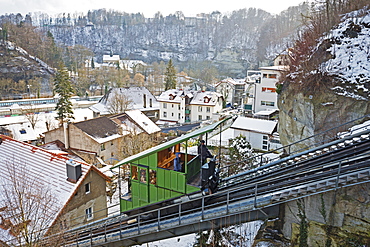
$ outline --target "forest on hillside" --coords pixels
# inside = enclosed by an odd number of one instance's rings
[[[52,55],[53,59],[63,56],[64,63],[71,69],[78,58],[73,57],[78,48],[78,56],[93,57],[97,62],[101,62],[102,55],[111,53],[120,55],[121,59],[139,59],[149,64],[162,61],[167,62],[172,59],[178,70],[195,76],[204,74],[203,69],[212,69],[220,77],[244,77],[247,69],[256,69],[262,65],[268,65],[276,55],[285,50],[297,34],[302,24],[302,16],[307,16],[311,7],[307,3],[295,7],[291,7],[277,15],[273,15],[265,11],[253,8],[236,10],[226,14],[217,11],[207,14],[200,14],[196,17],[186,17],[180,11],[164,17],[159,11],[153,18],[147,18],[141,14],[134,14],[104,9],[89,11],[86,15],[75,13],[65,13],[52,17],[44,13],[35,13],[30,16],[23,17],[19,14],[0,17],[0,24],[11,23],[17,27],[21,25],[32,24],[33,31],[42,33],[61,48],[61,53]],[[30,46],[19,37],[17,43],[28,46],[24,48],[30,52],[39,48]],[[87,50],[81,51],[82,46]],[[15,38],[14,34],[8,37]]]

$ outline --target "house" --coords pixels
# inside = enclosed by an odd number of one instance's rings
[[[160,105],[160,114],[159,118],[161,123],[182,123],[193,122],[212,119],[212,115],[217,112],[221,111],[223,104],[223,98],[221,94],[215,92],[207,91],[189,91],[178,89],[171,89],[162,93],[158,98]]]
[[[7,136],[0,135],[0,158],[1,162],[0,171],[0,180],[2,183],[2,188],[0,192],[0,241],[6,241],[13,238],[19,237],[19,227],[25,224],[29,227],[35,227],[34,230],[38,227],[44,228],[51,227],[55,229],[63,229],[85,224],[90,221],[101,219],[107,216],[106,183],[112,181],[95,167],[84,162],[71,159],[66,153],[57,152],[53,152],[22,142],[13,139]],[[25,197],[22,203],[18,203],[17,198],[10,198],[5,195],[11,195],[15,191],[23,191]],[[27,207],[33,204],[33,210],[29,211],[24,220],[20,220],[19,214],[22,207]],[[41,218],[45,224],[38,226]]]
[[[119,62],[120,60],[120,56],[119,55],[115,55],[111,54],[112,55],[103,55],[103,63],[112,64],[120,63]]]
[[[277,101],[276,84],[281,73],[285,68],[285,66],[271,66],[267,67],[260,67],[261,73],[262,75],[261,80],[255,83],[255,95],[254,113],[261,111],[270,110],[274,110],[278,109],[277,105]]]
[[[159,104],[157,100],[151,92],[147,88],[143,87],[131,87],[127,88],[112,88],[100,99],[98,103],[89,108],[94,112],[94,117],[95,117],[120,113],[127,110],[140,110],[153,121],[157,121],[159,110]]]
[[[238,116],[229,128],[225,129],[221,134],[210,138],[208,141],[208,145],[213,146],[218,146],[220,145],[226,147],[229,145],[229,140],[237,137],[241,135],[245,136],[247,140],[251,145],[252,149],[267,151],[274,150],[278,148],[282,147],[277,130],[278,122],[262,119],[244,117]]]
[[[62,128],[55,129],[45,133],[45,142],[47,143],[56,140],[64,141],[66,148],[70,148],[74,150],[78,150],[91,152],[95,152],[97,158],[96,163],[103,163],[107,162],[114,163],[122,158],[122,150],[125,144],[125,137],[132,134],[137,135],[141,134],[149,136],[157,135],[161,129],[157,126],[144,114],[138,110],[133,110],[118,114],[108,117],[104,116],[76,123],[70,123],[66,129]]]
[[[246,84],[245,80],[243,79],[237,79],[227,78],[217,83],[215,87],[217,92],[224,96],[227,103],[234,107],[239,107],[243,105],[245,96]]]
[[[240,135],[245,136],[253,148],[259,150],[268,151],[277,147],[274,143],[274,148],[271,148],[271,142],[277,143],[276,142],[273,135],[276,131],[277,133],[277,129],[278,121],[272,121],[261,119],[242,117],[239,116],[233,123],[230,128],[233,132],[234,138]],[[274,141],[271,140],[274,139]]]

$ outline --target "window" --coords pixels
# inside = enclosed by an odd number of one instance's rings
[[[85,186],[85,192],[86,194],[90,193],[90,183],[86,183]]]
[[[167,103],[163,103],[163,108],[166,109],[167,107]]]
[[[276,88],[274,88],[262,87],[262,92],[275,93],[276,93]]]
[[[205,97],[204,98],[204,103],[209,103],[210,99],[211,98]]]
[[[152,99],[149,99],[149,104],[151,108],[152,106]]]
[[[198,106],[198,112],[202,112],[202,106]]]
[[[263,145],[262,148],[264,150],[268,150],[268,146],[267,145]]]
[[[136,166],[132,166],[131,169],[131,177],[133,180],[137,180],[138,178],[137,167]]]
[[[261,105],[264,106],[273,106],[276,104],[274,102],[266,101],[261,101]]]
[[[268,140],[268,136],[264,135],[263,138],[263,140]]]
[[[172,118],[174,115],[173,111],[171,114]]]
[[[206,116],[206,120],[209,120],[210,118],[210,116]]]
[[[181,113],[178,113],[178,119],[181,119]]]
[[[20,131],[19,129],[20,134],[26,134],[27,133],[25,129],[21,129]]]
[[[277,74],[269,74],[269,78],[276,79],[277,78]]]
[[[180,103],[178,106],[178,110],[180,110]]]
[[[147,182],[146,175],[146,170],[144,169],[140,169],[140,182],[145,183]]]
[[[174,104],[172,104],[172,108],[174,108]]]
[[[93,212],[91,207],[87,208],[85,211],[86,215],[86,219],[89,220],[93,218],[93,213],[91,212]]]
[[[163,117],[167,117],[167,112],[163,112]]]
[[[210,107],[206,107],[206,112],[210,113],[208,112],[210,112]]]
[[[105,149],[105,143],[101,144],[101,151],[104,151]]]
[[[114,144],[112,140],[111,142],[111,146],[115,145]]]
[[[150,184],[156,185],[156,171],[151,169],[149,171],[149,180]]]
[[[198,118],[198,120],[202,120],[202,115],[199,115]]]

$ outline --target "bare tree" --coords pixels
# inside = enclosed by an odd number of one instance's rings
[[[25,107],[22,111],[26,119],[27,120],[29,121],[33,129],[35,129],[35,125],[40,121],[40,114],[36,113],[37,110],[35,106],[34,105],[30,105],[26,107]]]
[[[20,161],[1,164],[6,168],[4,170],[6,174],[3,174],[6,179],[2,179],[0,194],[0,227],[8,233],[3,240],[7,241],[5,246],[27,246],[29,247],[42,245],[45,246],[58,246],[56,238],[51,242],[42,244],[42,239],[54,220],[60,208],[60,204],[58,200],[53,194],[48,185],[40,181],[39,177],[32,177],[28,171],[28,166]]]
[[[144,132],[140,131],[140,129],[138,128],[131,128],[130,130],[126,130],[130,133],[129,134],[125,136],[121,146],[122,146],[122,157],[118,157],[124,159],[125,158],[133,155],[143,151],[161,143],[164,140],[160,137],[158,137],[154,134],[150,135]]]
[[[123,94],[113,92],[107,103],[107,106],[111,114],[116,114],[124,112],[132,108],[133,104],[133,101],[130,96]]]
[[[58,127],[58,125],[55,120],[55,118],[48,114],[46,115],[45,116],[45,122],[47,130],[48,131],[52,130]]]

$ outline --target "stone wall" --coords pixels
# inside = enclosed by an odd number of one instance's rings
[[[324,246],[328,243],[331,243],[331,246],[369,246],[370,242],[370,183],[363,184],[339,189],[338,190],[308,197],[303,199],[301,204],[304,210],[300,212],[306,216],[308,224],[307,232],[308,236],[308,246]],[[298,246],[300,232],[301,234],[300,225],[301,221],[299,216],[298,201],[293,201],[283,205],[281,209],[284,212],[282,217],[283,221],[282,231],[285,237],[291,240],[292,246]]]
[[[370,113],[370,105],[368,101],[355,99],[334,94],[331,90],[327,89],[317,90],[309,94],[300,92],[296,85],[290,85],[279,95],[278,102],[278,106],[280,111],[279,116],[279,129],[280,139],[283,145],[287,145],[335,127],[364,116]],[[294,148],[296,150],[315,143],[319,143],[325,138],[333,138],[338,131],[346,131],[351,126],[345,126],[332,131],[322,138],[322,136],[311,139]]]

